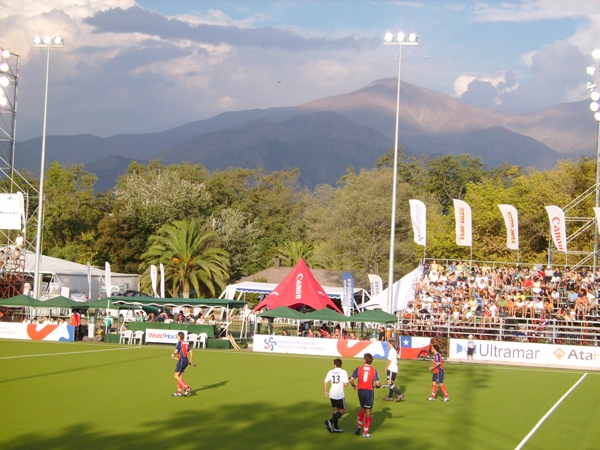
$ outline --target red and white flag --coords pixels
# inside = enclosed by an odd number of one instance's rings
[[[427,337],[421,337],[401,336],[400,341],[399,357],[402,359],[416,359],[420,357],[424,357],[425,358],[429,356],[431,338]]]
[[[505,204],[498,205],[504,219],[507,232],[507,240],[506,244],[509,249],[514,250],[519,250],[519,234],[518,217],[518,213],[515,207],[511,205]]]
[[[566,224],[564,212],[562,209],[553,205],[551,206],[546,206],[545,208],[548,214],[550,223],[550,229],[553,241],[558,251],[567,252],[567,243]]]
[[[465,202],[461,200],[453,199],[455,213],[456,229],[456,244],[460,246],[472,246],[472,219],[470,206]]]
[[[409,199],[411,218],[412,226],[414,234],[414,242],[419,245],[426,246],[426,206],[422,201],[414,199]]]

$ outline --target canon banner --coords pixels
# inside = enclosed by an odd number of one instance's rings
[[[563,210],[555,205],[545,207],[548,213],[550,224],[550,229],[553,241],[558,251],[567,252],[567,242],[566,227],[565,216]]]
[[[22,228],[21,222],[24,217],[24,202],[23,195],[20,191],[16,193],[6,194],[0,194],[0,229],[5,230],[21,230]]]
[[[426,246],[426,206],[422,201],[414,199],[409,199],[412,226],[414,235],[414,242],[419,245]]]
[[[460,246],[472,246],[472,219],[470,206],[465,202],[461,200],[453,199],[455,213],[456,231],[456,244]]]
[[[504,219],[507,232],[507,247],[512,250],[519,250],[519,236],[518,217],[518,213],[515,207],[511,205],[505,204],[497,205],[501,211],[502,215]]]

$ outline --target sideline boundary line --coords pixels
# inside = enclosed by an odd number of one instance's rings
[[[543,416],[529,433],[519,444],[514,450],[520,450],[525,444],[529,439],[537,430],[543,423],[554,411],[571,392],[586,378],[587,374],[588,373],[584,373],[580,379],[561,397],[547,413]]]
[[[100,352],[117,351],[128,350],[132,350],[135,348],[111,348],[113,349],[92,350],[86,351],[68,352],[56,353],[44,354],[24,355],[10,356],[0,357],[0,360],[10,359],[25,358],[35,357],[54,356],[70,355],[79,354],[83,354]]]

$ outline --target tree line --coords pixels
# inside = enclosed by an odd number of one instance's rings
[[[382,157],[373,168],[356,172],[351,166],[335,186],[322,185],[310,190],[299,185],[297,169],[267,173],[263,168],[251,169],[233,168],[212,172],[200,165],[187,163],[168,165],[155,161],[145,164],[133,162],[114,188],[106,192],[94,193],[96,176],[85,171],[83,165],[64,166],[54,161],[46,172],[43,253],[76,262],[102,266],[107,260],[115,272],[143,274],[143,282],[149,287],[149,266],[168,260],[172,271],[168,288],[172,295],[189,295],[191,290],[200,295],[217,296],[227,284],[271,266],[275,257],[283,258],[284,264],[292,265],[303,257],[311,267],[351,271],[360,285],[367,285],[367,273],[380,274],[383,279],[388,272],[392,184],[392,152]],[[596,182],[596,161],[589,158],[561,161],[553,170],[544,171],[508,165],[486,168],[481,160],[465,154],[418,158],[405,157],[401,151],[398,170],[395,256],[396,278],[413,269],[422,257],[469,259],[471,249],[455,245],[452,199],[462,199],[471,206],[473,214],[473,259],[491,261],[517,261],[515,252],[507,249],[504,223],[497,204],[512,204],[519,212],[521,262],[542,263],[548,258],[549,228],[545,205],[565,206]],[[425,249],[414,244],[408,202],[411,197],[423,201],[427,207],[427,245]],[[594,229],[587,229],[569,247],[592,252]],[[594,197],[590,196],[570,212],[570,216],[589,217],[593,215]],[[35,230],[27,229],[27,236],[35,236]],[[32,185],[36,185],[35,177],[28,176]]]

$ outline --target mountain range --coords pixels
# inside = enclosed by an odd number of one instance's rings
[[[222,170],[228,167],[254,168],[263,165],[268,171],[299,168],[301,184],[310,187],[324,183],[334,185],[351,164],[355,169],[372,168],[377,159],[394,148],[396,113],[397,79],[376,80],[358,91],[327,97],[293,107],[284,107],[223,113],[210,119],[192,122],[165,131],[143,134],[124,134],[102,139],[93,135],[47,136],[46,162],[57,161],[64,165],[83,163],[86,169],[98,175],[97,190],[104,191],[114,186],[119,175],[125,173],[131,161],[145,162],[160,158],[164,164],[185,162],[200,163],[210,170]],[[399,144],[408,155],[469,154],[482,159],[487,167],[505,163],[544,170],[553,168],[559,159],[595,155],[598,125],[589,111],[587,101],[559,104],[531,114],[509,114],[468,104],[456,98],[402,82],[399,117]],[[15,168],[39,171],[41,138],[34,138],[16,144]]]

